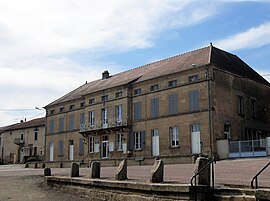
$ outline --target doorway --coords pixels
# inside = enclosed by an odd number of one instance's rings
[[[154,129],[153,131],[152,129],[152,155],[155,156],[159,156],[159,131],[158,129]]]
[[[102,139],[102,158],[108,158],[109,145],[108,136],[103,136]]]
[[[54,160],[54,143],[52,142],[51,141],[49,147],[50,159],[49,157],[50,161],[52,161]]]
[[[201,152],[201,148],[200,131],[200,125],[198,124],[195,124],[191,125],[191,150],[192,154],[200,154]]]
[[[69,160],[72,161],[74,160],[74,141],[73,140],[69,140]]]

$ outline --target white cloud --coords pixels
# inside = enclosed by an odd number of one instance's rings
[[[125,51],[150,47],[154,45],[154,41],[158,34],[164,30],[188,26],[198,23],[214,15],[216,10],[214,4],[197,1],[180,0],[102,0],[98,1],[79,0],[9,0],[0,2],[0,89],[1,97],[0,108],[33,108],[37,106],[41,107],[82,84],[86,81],[98,79],[105,65],[83,64],[73,59],[72,54],[82,51],[92,52]],[[3,114],[0,110],[0,127],[1,119],[5,119],[10,115],[11,120],[16,118],[10,114]]]
[[[257,48],[265,45],[269,45],[270,43],[270,22],[267,22],[257,27],[250,28],[250,29],[244,32],[238,33],[234,35],[227,37],[229,38],[219,40],[213,43],[217,46],[227,50],[237,50],[247,48]]]

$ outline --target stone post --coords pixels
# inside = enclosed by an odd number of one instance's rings
[[[90,177],[93,178],[100,178],[100,162],[96,161],[92,161],[90,164]]]
[[[158,183],[163,182],[164,165],[164,164],[162,160],[155,160],[155,162],[151,169],[151,177],[150,182],[154,183]]]
[[[210,186],[210,166],[209,166],[197,176],[197,184],[200,185],[205,185]],[[209,159],[204,157],[198,157],[196,161],[194,173],[197,174],[209,161]]]
[[[115,179],[118,180],[123,180],[128,179],[127,176],[127,163],[125,158],[119,165],[117,169],[117,171],[115,175]]]
[[[51,176],[51,169],[47,167],[45,168],[44,169],[44,176]]]
[[[38,163],[34,163],[34,168],[38,168]]]
[[[71,177],[79,177],[79,165],[77,163],[73,162],[71,164]]]

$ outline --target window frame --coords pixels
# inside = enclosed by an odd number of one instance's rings
[[[138,151],[138,150],[142,150],[142,132],[140,131],[136,132],[134,132],[134,139],[135,137],[134,145],[134,149]]]
[[[171,148],[175,148],[180,147],[179,136],[179,128],[177,127],[171,127],[169,128],[170,140],[170,146]]]
[[[123,134],[121,133],[117,133],[116,136],[116,151],[123,151]]]
[[[93,136],[89,136],[88,139],[88,153],[95,153],[95,137]]]
[[[177,79],[173,80],[168,81],[168,87],[172,87],[177,86]]]
[[[157,91],[159,88],[159,84],[155,84],[150,86],[150,91]]]

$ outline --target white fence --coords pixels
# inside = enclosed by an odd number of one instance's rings
[[[233,141],[229,142],[229,158],[248,157],[254,157],[265,156],[267,155],[266,148],[266,140],[264,139],[259,139],[261,140],[257,140],[239,141]]]

